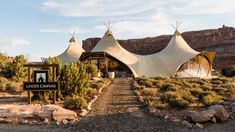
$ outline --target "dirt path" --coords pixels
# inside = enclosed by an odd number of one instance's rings
[[[147,114],[146,109],[140,107],[140,105],[134,93],[134,90],[131,89],[131,80],[126,78],[122,78],[116,79],[114,81],[98,99],[93,106],[93,110],[75,126],[76,127],[71,130],[92,131],[130,131],[176,131],[179,127],[173,126],[175,125],[165,122],[165,121]],[[180,131],[187,131],[190,129],[181,128],[180,127]]]

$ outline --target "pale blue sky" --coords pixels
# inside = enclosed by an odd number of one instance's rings
[[[112,31],[117,39],[141,38],[173,33],[174,29],[169,25],[178,21],[182,23],[180,27],[180,32],[195,30],[199,30],[211,28],[217,28],[222,27],[223,24],[229,26],[235,26],[235,0],[229,0],[224,1],[220,0],[0,0],[0,51],[6,53],[11,56],[22,54],[26,55],[30,61],[38,61],[42,57],[54,56],[60,54],[67,48],[69,40],[74,29],[78,30],[77,31],[76,37],[81,44],[81,41],[89,37],[102,37],[106,29],[103,23],[110,20],[112,25]]]

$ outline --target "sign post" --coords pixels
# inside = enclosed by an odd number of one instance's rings
[[[24,90],[28,91],[28,103],[31,104],[31,91],[53,91],[53,104],[55,104],[56,100],[56,92],[58,89],[58,83],[56,80],[56,79],[58,75],[58,69],[59,65],[57,64],[25,64],[24,67],[27,67],[28,71],[28,77],[27,82],[24,82],[23,85]],[[50,74],[48,73],[51,67],[52,71],[52,81],[47,81],[50,79],[48,79]],[[33,77],[31,77],[32,73],[31,74],[31,69],[33,69]],[[49,70],[44,70],[47,69]]]

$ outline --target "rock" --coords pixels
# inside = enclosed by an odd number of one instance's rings
[[[216,123],[216,118],[214,117],[212,117],[211,121],[214,123]]]
[[[212,105],[214,106],[210,106],[209,109],[210,110],[214,110],[216,112],[215,115],[216,118],[220,120],[219,121],[225,122],[224,121],[228,120],[229,116],[229,114],[228,113],[222,105]]]
[[[202,129],[203,128],[205,127],[201,124],[199,123],[196,123],[195,126]]]
[[[80,113],[78,114],[81,116],[85,116],[88,112],[86,109],[82,109]]]
[[[164,117],[164,114],[161,110],[157,109],[156,110],[153,114],[154,116],[159,117]]]
[[[231,105],[232,112],[234,112],[235,114],[235,103],[234,101]]]
[[[57,124],[55,125],[60,125],[60,122],[58,121],[54,122]]]
[[[235,107],[235,102],[233,102],[232,104],[231,102],[231,107]]]
[[[149,107],[149,113],[151,113],[151,114],[156,112],[157,109],[153,107]]]
[[[182,122],[180,121],[182,120],[176,117],[170,117],[170,119],[169,120],[174,123]]]
[[[194,112],[190,114],[189,113],[189,117],[193,120],[192,121],[199,123],[204,122],[211,120],[211,119],[214,115],[216,112],[213,110],[203,110],[205,111],[198,112]]]
[[[27,120],[23,119],[18,122],[21,124],[28,124],[30,122]]]
[[[182,124],[183,125],[189,128],[192,128],[194,126],[192,124],[185,120],[181,122]]]
[[[8,123],[6,124],[11,123],[13,122],[13,121],[9,119],[5,118],[0,118],[0,123]]]
[[[164,118],[166,121],[169,117],[169,115],[165,115]]]
[[[60,122],[61,121],[64,119],[73,120],[77,117],[77,114],[73,111],[65,109],[61,107],[57,107],[59,108],[55,110],[52,115],[53,115],[53,119]]]
[[[49,119],[48,118],[44,118],[46,119],[42,122],[42,124],[47,125],[51,124],[50,123]]]
[[[62,122],[64,125],[68,124],[68,121],[65,119],[63,119]]]

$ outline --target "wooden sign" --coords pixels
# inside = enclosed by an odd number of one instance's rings
[[[54,90],[58,90],[58,82],[48,82],[48,71],[42,70],[34,70],[34,77],[33,77],[34,79],[33,80],[35,81],[31,82],[24,82],[24,90],[37,91],[45,91]]]
[[[34,64],[25,64],[24,67],[27,67],[28,74],[28,78],[27,82],[24,82],[23,85],[24,90],[28,91],[28,103],[31,104],[31,91],[53,91],[53,103],[55,103],[56,99],[56,92],[58,89],[58,83],[56,80],[56,79],[58,75],[58,69],[59,65],[57,64],[47,64],[38,63]],[[50,68],[52,71],[52,81],[50,82],[48,78],[49,78],[49,73],[48,71]],[[37,69],[37,70],[34,70],[33,71],[33,78],[31,78],[31,70],[33,69]],[[39,71],[38,69],[42,69],[40,70]],[[44,70],[47,69],[49,69],[48,70]]]

